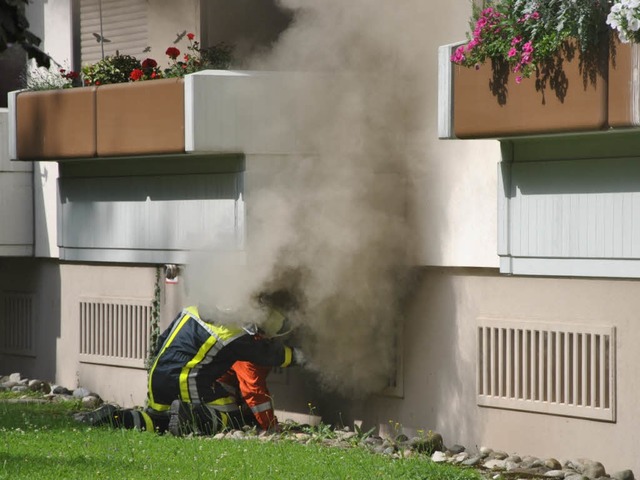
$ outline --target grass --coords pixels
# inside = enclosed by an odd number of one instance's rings
[[[76,479],[211,479],[215,478],[236,479],[369,479],[478,480],[482,478],[477,471],[437,464],[423,457],[394,459],[371,453],[362,447],[345,449],[325,446],[320,442],[303,445],[292,440],[262,441],[255,438],[240,440],[215,440],[206,437],[180,438],[130,430],[113,430],[106,428],[92,428],[75,422],[70,416],[78,405],[72,402],[38,404],[0,402],[0,479],[31,479],[35,478]]]

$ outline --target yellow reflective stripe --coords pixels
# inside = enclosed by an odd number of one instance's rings
[[[285,359],[283,363],[282,362],[281,367],[286,367],[290,365],[292,361],[292,350],[290,347],[286,346],[284,347],[285,351]]]
[[[152,381],[153,373],[157,365],[158,361],[164,352],[173,341],[175,337],[190,317],[188,314],[185,314],[175,328],[170,336],[165,342],[164,346],[157,356],[151,369],[149,373],[148,388],[149,406],[157,410],[163,411],[169,409],[169,406],[158,404],[154,401],[153,396]]]
[[[141,413],[143,420],[144,418],[145,427],[146,431],[153,432],[155,431],[155,428],[153,422],[151,418],[146,412],[142,411]]]
[[[170,409],[170,405],[160,404],[155,402],[150,398],[149,397],[147,404],[148,407],[159,412],[164,412],[169,410]]]
[[[184,401],[190,402],[192,401],[189,389],[189,376],[194,367],[195,367],[203,360],[207,353],[218,340],[214,337],[209,337],[201,347],[198,352],[183,368],[180,374],[180,378],[179,382],[180,386],[181,398]]]
[[[208,406],[210,406],[216,410],[222,412],[222,411],[229,412],[235,411],[239,410],[235,397],[231,396],[222,397],[207,403]]]
[[[229,417],[226,413],[222,412],[220,412],[220,416],[222,421],[222,429],[220,430],[226,430],[229,424]]]

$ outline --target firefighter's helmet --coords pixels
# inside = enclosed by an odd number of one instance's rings
[[[271,308],[268,317],[262,324],[258,326],[259,329],[266,337],[271,338],[283,336],[287,334],[292,330],[291,323],[285,315],[277,309]]]

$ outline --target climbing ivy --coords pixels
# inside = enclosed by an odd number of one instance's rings
[[[151,367],[154,359],[154,353],[157,349],[158,339],[160,335],[160,324],[161,302],[161,289],[162,269],[159,265],[156,269],[156,277],[154,289],[154,297],[152,303],[150,327],[149,349],[146,364],[148,369]]]

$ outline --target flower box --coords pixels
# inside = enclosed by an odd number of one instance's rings
[[[10,151],[11,158],[21,160],[43,160],[179,153],[184,153],[184,83],[182,79],[175,78],[143,82],[32,92],[11,92],[10,97],[10,119],[13,123]]]
[[[15,154],[11,156],[23,160],[36,160],[46,158],[67,158],[92,157],[96,155],[95,101],[96,87],[88,87],[79,89],[57,90],[14,93],[11,104],[15,107]]]
[[[543,84],[535,77],[525,78],[518,85],[512,73],[503,85],[494,78],[494,71],[490,63],[479,65],[476,69],[452,64],[450,58],[457,45],[449,45],[440,48],[440,65],[439,134],[441,138],[498,138],[516,136],[551,134],[602,130],[608,126],[608,88],[606,76],[606,64],[589,79],[583,75],[577,53],[571,58],[565,55],[560,57],[562,67]]]
[[[49,95],[36,95],[30,92],[11,92],[9,98],[9,150],[11,159],[55,161],[76,158],[100,158],[171,154],[283,154],[309,152],[309,148],[294,129],[288,128],[292,118],[304,118],[309,114],[307,87],[313,74],[302,74],[217,70],[207,70],[187,75],[182,79],[167,79],[42,92]],[[67,105],[67,99],[80,93],[90,94],[91,101],[84,105]],[[33,104],[29,110],[22,110],[26,98],[33,98]],[[43,147],[52,142],[60,148],[48,149]],[[57,100],[44,103],[41,99],[50,96]],[[40,122],[46,118],[49,122],[41,127]],[[78,148],[86,142],[91,148]]]
[[[97,156],[143,155],[175,153],[184,152],[184,88],[182,79],[173,78],[150,81],[107,85],[97,87],[96,98],[96,134]]]

